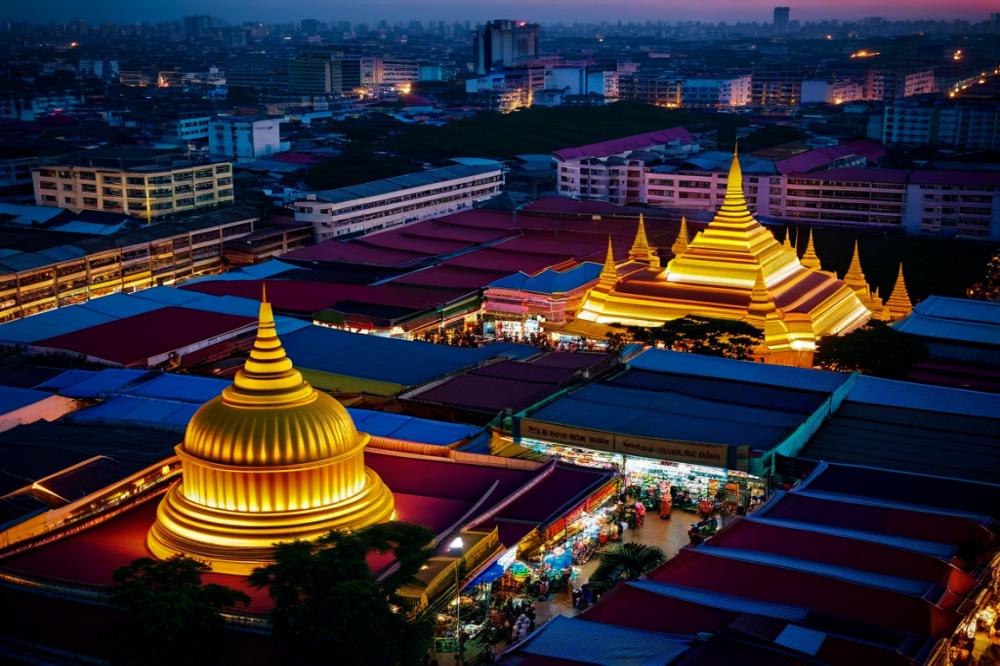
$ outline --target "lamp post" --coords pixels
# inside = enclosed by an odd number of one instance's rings
[[[460,617],[461,607],[461,584],[460,573],[462,549],[465,545],[460,535],[454,539],[449,545],[449,550],[458,552],[458,556],[455,567],[456,595],[456,640],[458,653],[456,662],[460,665],[463,661],[463,649],[461,635],[461,621]]]

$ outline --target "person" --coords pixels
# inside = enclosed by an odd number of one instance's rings
[[[539,598],[544,601],[548,600],[549,592],[549,585],[547,580],[543,579],[539,587]]]
[[[636,514],[637,518],[637,525],[641,527],[644,522],[644,517],[647,511],[645,505],[642,501],[637,501],[635,505]]]
[[[592,592],[590,588],[589,583],[584,583],[581,589],[581,609],[585,609],[591,604],[592,600]]]
[[[572,591],[572,606],[579,610],[581,601],[582,595],[580,588],[574,587]]]

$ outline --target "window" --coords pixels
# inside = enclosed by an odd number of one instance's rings
[[[49,190],[56,190],[56,183],[49,181],[40,181],[39,185],[40,189]]]
[[[83,200],[83,206],[89,206],[96,207],[98,202],[96,198],[84,197]]]
[[[64,192],[65,191],[72,192],[74,188],[73,189],[73,185],[68,183],[64,183],[62,188]]]
[[[126,180],[127,184],[132,185],[145,185],[145,177],[128,177]]]
[[[45,195],[42,197],[44,201],[52,203],[57,203],[58,199],[58,197],[54,195]]]
[[[81,191],[88,193],[96,193],[97,189],[96,185],[86,184],[81,184]]]
[[[67,204],[71,205],[75,205],[75,199],[74,197],[70,197],[66,196],[68,197],[64,197],[64,203]]]
[[[85,180],[96,180],[95,172],[82,171],[78,174],[80,179]]]

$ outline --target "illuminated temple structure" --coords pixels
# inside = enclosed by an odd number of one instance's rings
[[[879,317],[889,318],[877,296],[871,294],[862,274],[860,278],[852,272],[842,280],[833,273],[821,270],[810,237],[802,261],[786,237],[784,245],[776,240],[772,232],[758,222],[748,208],[742,189],[742,174],[738,158],[735,154],[730,167],[725,200],[709,225],[688,242],[685,223],[673,247],[675,255],[665,268],[660,266],[654,250],[650,250],[642,218],[629,260],[644,262],[649,267],[619,279],[610,250],[602,276],[586,296],[576,318],[598,324],[655,327],[673,319],[693,315],[747,321],[765,332],[763,359],[769,362],[797,365],[808,364],[818,337],[846,333],[866,323],[877,309]],[[900,271],[896,311],[902,311],[902,297],[908,302]],[[856,249],[852,267],[861,273]]]
[[[318,538],[333,529],[357,529],[394,518],[394,496],[378,475],[365,465],[364,450],[370,435],[358,432],[348,411],[331,396],[315,390],[292,365],[277,336],[270,302],[261,302],[257,336],[249,357],[232,384],[198,410],[188,424],[183,442],[175,448],[182,465],[182,479],[172,486],[158,508],[156,519],[147,536],[148,548],[161,559],[180,553],[205,561],[220,573],[246,574],[272,558],[275,542]]]

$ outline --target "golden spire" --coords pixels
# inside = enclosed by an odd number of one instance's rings
[[[810,226],[807,233],[807,239],[806,248],[801,260],[801,265],[807,269],[816,270],[821,270],[821,266],[819,258],[815,251],[813,242],[812,230]]]
[[[852,258],[848,268],[841,280],[854,291],[863,304],[871,310],[872,300],[870,289],[862,269],[859,252],[859,243],[856,239],[854,247]]]
[[[257,335],[249,356],[242,369],[237,372],[232,385],[223,390],[222,399],[228,404],[240,406],[275,406],[307,401],[314,396],[315,391],[303,378],[300,372],[294,368],[283,347],[277,334],[271,303],[267,301],[265,286],[259,311]]]
[[[791,340],[788,328],[784,321],[783,313],[778,310],[773,298],[767,288],[765,282],[763,269],[758,269],[757,275],[744,321],[763,330],[764,336],[764,347],[767,352],[776,352],[789,351],[791,347]]]
[[[614,286],[617,282],[618,276],[614,255],[612,242],[612,238],[609,234],[608,241],[608,247],[606,259],[599,277],[599,284]]]
[[[659,267],[659,259],[650,247],[647,237],[644,222],[644,216],[640,213],[636,235],[632,246],[629,252],[629,258],[639,261],[645,262],[655,267]]]
[[[678,234],[671,248],[672,253],[676,257],[683,253],[688,248],[688,233],[686,221],[686,217],[682,215]]]
[[[879,291],[877,287],[874,287],[872,294],[872,302],[869,308],[872,311],[874,319],[883,321],[887,321],[889,316],[889,312],[879,295]]]
[[[754,221],[748,209],[743,190],[743,177],[737,151],[735,150],[728,174],[725,198],[716,219],[723,218],[729,221]]]
[[[906,287],[902,263],[900,263],[899,270],[895,284],[891,293],[885,303],[885,307],[889,310],[891,320],[896,320],[906,316],[912,311],[912,303]]]
[[[786,231],[784,239],[782,244],[784,249],[794,251],[793,247],[790,240],[791,232],[790,226],[786,226]]]

